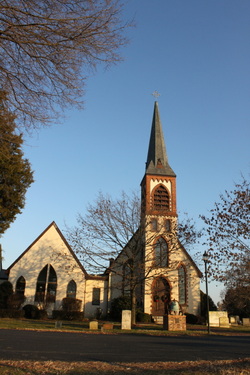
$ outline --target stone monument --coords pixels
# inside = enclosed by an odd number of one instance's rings
[[[123,310],[122,313],[122,320],[121,329],[124,330],[131,330],[131,310]]]

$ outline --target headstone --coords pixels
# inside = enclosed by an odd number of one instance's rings
[[[98,321],[90,321],[89,324],[89,329],[92,330],[98,330]]]
[[[104,323],[102,326],[102,331],[109,330],[113,330],[113,324],[111,323]]]
[[[230,327],[229,322],[229,321],[228,317],[220,317],[219,320],[219,326],[223,328],[228,328]]]
[[[235,316],[237,324],[241,324],[241,321],[239,316]]]
[[[60,321],[56,321],[55,324],[55,328],[62,328],[62,322]]]
[[[242,322],[243,326],[250,326],[250,318],[242,318]]]
[[[236,317],[234,316],[230,316],[229,319],[230,324],[237,324]]]
[[[228,322],[228,313],[225,311],[209,311],[209,322],[211,327],[219,327],[220,325],[220,318],[226,318]]]
[[[131,310],[123,310],[122,313],[122,320],[121,329],[124,330],[131,330]]]

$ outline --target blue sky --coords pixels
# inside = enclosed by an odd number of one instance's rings
[[[250,163],[249,157],[250,121],[250,0],[126,0],[124,19],[134,18],[136,26],[126,32],[131,42],[121,50],[123,62],[107,70],[100,66],[95,73],[90,75],[86,83],[85,106],[84,111],[68,110],[63,120],[49,128],[39,130],[26,140],[25,155],[30,161],[35,172],[35,182],[27,192],[25,208],[0,240],[4,251],[4,267],[8,267],[54,219],[62,232],[66,225],[75,225],[77,212],[83,213],[88,202],[93,202],[100,190],[117,198],[122,191],[139,190],[141,180],[144,174],[154,103],[153,91],[157,90],[161,95],[158,99],[160,112],[170,165],[177,175],[177,202],[179,212],[187,212],[200,225],[199,214],[206,214],[224,190],[232,188],[234,181],[239,181],[242,173],[249,177]],[[219,300],[219,289],[212,285],[210,293],[215,300]]]

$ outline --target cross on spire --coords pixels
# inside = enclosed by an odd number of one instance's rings
[[[156,89],[152,94],[156,99],[160,96],[160,94]]]

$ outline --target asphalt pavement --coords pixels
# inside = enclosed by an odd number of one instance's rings
[[[175,361],[216,360],[245,358],[250,357],[250,336],[219,336],[214,335],[206,336],[152,336],[132,334],[112,334],[102,333],[94,334],[63,332],[36,331],[14,330],[0,330],[0,359],[17,360],[34,360],[43,361],[47,360],[74,361],[93,361],[116,362],[142,362]]]

